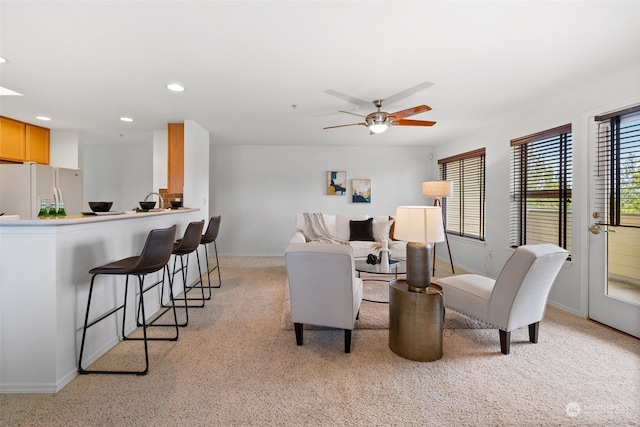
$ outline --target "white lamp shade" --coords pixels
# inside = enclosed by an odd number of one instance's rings
[[[453,197],[453,181],[429,181],[427,182],[422,182],[422,196],[441,197]]]
[[[394,233],[394,238],[409,242],[414,242],[431,243],[444,241],[445,237],[443,225],[442,212],[440,206],[399,206],[396,210]]]

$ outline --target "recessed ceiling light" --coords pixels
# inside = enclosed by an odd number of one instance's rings
[[[0,86],[0,96],[24,96],[21,94],[6,88]]]
[[[0,63],[6,63],[9,61],[5,58],[0,56]]]
[[[179,84],[175,83],[171,83],[173,84],[168,84],[166,87],[170,90],[176,92],[181,92],[185,90],[185,88]]]
[[[50,117],[42,116],[36,116],[36,119],[46,121],[51,121],[51,118]]]
[[[121,117],[120,120],[126,122],[133,122],[133,119],[128,117]]]

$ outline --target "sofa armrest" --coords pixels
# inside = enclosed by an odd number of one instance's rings
[[[291,235],[290,238],[289,243],[306,243],[306,239],[303,233],[299,230],[295,230]]]

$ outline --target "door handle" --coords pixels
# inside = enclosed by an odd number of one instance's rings
[[[603,231],[599,224],[593,224],[590,228],[589,226],[589,231],[593,234],[599,234]]]

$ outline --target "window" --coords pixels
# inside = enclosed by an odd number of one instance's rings
[[[485,240],[485,148],[439,160],[439,179],[453,181],[453,197],[443,198],[442,202],[443,216],[445,220],[447,233],[481,240]]]
[[[572,179],[572,141],[571,124],[511,140],[510,188],[510,246],[515,247],[527,244],[549,243],[557,245],[570,251],[571,247]]]
[[[595,175],[596,205],[601,217],[598,222],[602,224],[621,227],[640,227],[640,105],[623,111],[595,117],[598,126],[597,143],[597,159]]]

